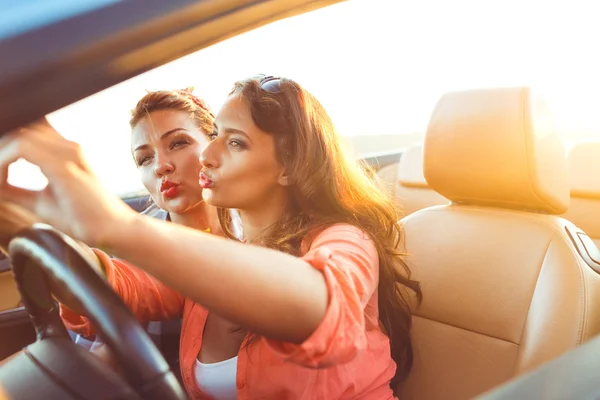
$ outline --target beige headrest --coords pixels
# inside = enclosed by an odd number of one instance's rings
[[[568,164],[570,177],[571,195],[574,197],[600,199],[600,141],[595,142],[584,142],[575,144],[570,150],[568,154]]]
[[[569,202],[568,174],[565,150],[555,129],[553,118],[544,103],[532,96],[529,88],[501,88],[450,93],[443,96],[434,110],[427,131],[424,148],[424,175],[430,187],[453,202],[536,211],[559,214],[567,209]]]
[[[397,178],[400,185],[413,188],[430,188],[423,174],[423,147],[420,143],[406,148],[402,153],[398,166]]]

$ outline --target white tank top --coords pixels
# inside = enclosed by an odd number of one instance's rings
[[[236,357],[216,363],[208,364],[204,364],[197,360],[194,367],[194,373],[197,386],[201,391],[216,400],[237,400],[237,394],[236,380],[237,370],[237,361],[238,357]]]

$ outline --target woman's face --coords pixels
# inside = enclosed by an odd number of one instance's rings
[[[181,214],[191,210],[202,203],[202,190],[198,180],[201,169],[200,156],[208,144],[207,134],[200,129],[188,113],[180,111],[160,110],[151,113],[142,119],[133,128],[131,141],[132,153],[140,174],[142,182],[158,207],[174,214]]]
[[[287,184],[283,167],[277,160],[275,142],[273,136],[261,130],[254,124],[248,104],[240,95],[231,95],[216,116],[214,133],[210,136],[211,142],[202,154],[201,159],[204,168],[200,178],[200,183],[204,189],[203,196],[207,203],[218,207],[233,208],[248,211],[265,207],[276,206],[276,202],[285,197]]]

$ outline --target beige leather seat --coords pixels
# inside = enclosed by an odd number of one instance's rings
[[[595,142],[585,142],[579,143],[573,146],[568,153],[568,160],[571,190],[571,199],[569,208],[564,217],[572,222],[588,234],[599,248],[600,246],[600,141]]]
[[[566,157],[550,116],[541,102],[533,100],[528,89],[512,88],[451,93],[442,97],[432,114],[424,146],[424,175],[432,188],[454,203],[425,209],[403,218],[409,262],[416,278],[421,281],[424,299],[413,320],[415,355],[414,369],[407,381],[397,389],[401,399],[463,399],[472,397],[559,356],[600,332],[600,266],[582,255],[585,234],[559,215],[566,210],[569,200]]]
[[[387,183],[391,193],[395,200],[401,206],[404,216],[427,207],[449,203],[449,200],[440,195],[430,188],[423,174],[423,144],[416,144],[405,149],[402,153],[399,163],[387,166],[381,169],[378,174],[382,180]]]

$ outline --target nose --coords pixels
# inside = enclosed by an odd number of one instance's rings
[[[168,157],[157,155],[156,158],[155,169],[155,173],[158,178],[162,177],[166,175],[172,174],[175,170],[175,165]]]
[[[214,139],[216,140],[211,141],[201,154],[200,157],[200,161],[205,168],[218,168],[220,164],[219,159],[218,142],[217,144],[218,139]]]

